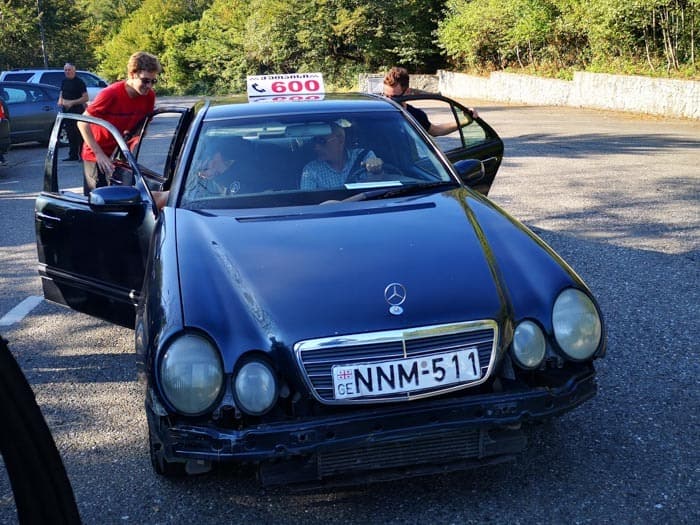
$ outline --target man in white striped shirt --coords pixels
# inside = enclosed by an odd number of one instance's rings
[[[345,130],[336,123],[331,123],[331,133],[325,136],[315,137],[314,142],[314,149],[318,157],[317,159],[308,163],[303,169],[301,181],[301,189],[322,189],[341,188],[346,182],[358,182],[362,180],[361,175],[366,174],[375,174],[382,171],[383,161],[377,157],[372,150],[360,148],[345,149]],[[348,178],[353,175],[359,175],[358,180],[349,181]]]

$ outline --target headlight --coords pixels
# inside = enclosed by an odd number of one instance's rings
[[[561,349],[570,357],[577,360],[587,359],[595,352],[600,343],[602,330],[600,317],[595,306],[590,298],[581,291],[574,289],[566,289],[560,294],[555,303],[552,316],[554,333],[556,340]]]
[[[257,360],[251,360],[244,364],[238,372],[234,380],[234,392],[238,407],[243,411],[252,415],[259,415],[263,414],[272,408],[277,399],[277,386],[274,373],[270,366],[265,362]]]
[[[165,353],[160,365],[160,375],[163,392],[165,396],[175,409],[184,414],[193,415],[202,413],[209,409],[218,397],[223,385],[223,373],[221,361],[218,352],[208,340],[200,336],[192,334],[188,334],[180,337],[172,343]]]
[[[531,321],[523,321],[516,327],[513,342],[513,353],[517,363],[523,367],[530,369],[538,367],[544,358],[546,349],[546,345],[544,335],[538,325]]]

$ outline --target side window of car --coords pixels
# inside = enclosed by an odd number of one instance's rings
[[[67,161],[62,160],[68,155],[67,148],[62,148],[56,150],[57,161],[56,163],[57,193],[63,196],[72,199],[85,200],[88,198],[83,195],[83,162]]]
[[[160,113],[153,117],[147,127],[145,135],[139,139],[138,152],[137,158],[139,166],[146,169],[155,174],[161,175],[164,174],[166,162],[170,144],[178,126],[180,114],[175,113]],[[131,148],[133,153],[135,144]]]
[[[471,147],[486,141],[487,135],[485,131],[477,121],[472,120],[471,116],[462,108],[447,101],[439,99],[420,99],[418,100],[410,100],[409,104],[425,112],[431,124],[436,127],[445,126],[456,126],[457,130],[441,136],[433,137],[434,141],[442,151],[448,152],[454,149]]]
[[[26,90],[16,87],[6,87],[4,91],[6,96],[3,97],[8,105],[23,103],[27,102],[27,94]]]
[[[24,104],[28,102],[42,101],[44,100],[49,100],[43,90],[31,87],[31,83],[21,87],[14,86],[5,88],[5,92],[7,96],[4,101],[9,104]]]
[[[86,87],[104,87],[102,82],[96,77],[87,73],[79,72],[78,71],[77,76],[85,83]]]
[[[471,115],[467,115],[460,107],[454,106],[455,112],[460,123],[461,132],[464,146],[468,147],[480,144],[486,140],[487,136],[485,131],[478,122],[472,119]]]
[[[4,76],[3,80],[6,81],[20,81],[24,82],[28,80],[32,75],[32,73],[8,73]]]
[[[35,102],[45,102],[50,101],[48,94],[42,89],[38,88],[29,88],[27,94],[27,100]]]
[[[72,161],[68,161],[65,157],[68,153],[65,148],[56,149],[56,192],[63,197],[72,200],[86,200],[87,198],[84,194],[84,163]],[[108,185],[112,186],[117,185],[134,185],[134,179],[133,172],[127,161],[120,161],[116,155],[113,162],[114,169],[112,175],[106,179],[100,177],[101,186],[106,181]],[[60,134],[58,139],[61,140]]]
[[[64,72],[49,72],[43,73],[40,77],[39,82],[41,83],[48,84],[60,87],[65,76]]]

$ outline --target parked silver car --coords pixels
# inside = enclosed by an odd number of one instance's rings
[[[9,117],[10,137],[12,144],[27,142],[38,142],[42,144],[48,144],[51,133],[59,108],[57,104],[60,89],[50,85],[42,84],[31,84],[23,82],[0,82],[0,97],[4,100]],[[66,142],[61,136],[61,143]]]
[[[11,143],[10,136],[9,113],[6,104],[0,96],[0,162],[4,162],[4,155],[8,150]]]

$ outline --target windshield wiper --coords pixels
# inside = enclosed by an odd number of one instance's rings
[[[369,190],[355,194],[341,201],[342,202],[362,201],[396,197],[432,191],[437,188],[441,188],[447,186],[458,186],[454,181],[437,181],[423,184],[414,184],[403,186],[399,188],[394,187],[387,189],[388,188]]]

